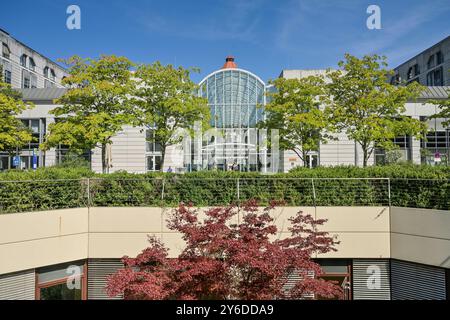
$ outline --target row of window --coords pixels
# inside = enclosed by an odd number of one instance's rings
[[[36,72],[36,64],[33,58],[23,53],[20,58],[20,65],[25,68],[22,72],[22,88],[37,88],[37,76],[33,73]],[[43,70],[43,75],[46,79],[44,83],[44,88],[54,87],[54,82],[56,79],[56,74],[54,69],[49,67],[50,66],[45,66]],[[3,72],[3,81],[7,83],[11,84],[12,79],[11,67],[7,61],[2,62]],[[8,45],[2,41],[2,58],[10,59],[11,52]]]
[[[33,71],[35,71],[36,65],[33,58],[29,57],[25,54],[23,54],[20,59],[20,63],[22,67],[27,68]],[[54,69],[47,66],[45,66],[43,70],[43,73],[44,77],[48,78],[54,81],[56,77],[56,73],[55,73]]]
[[[444,76],[443,67],[436,68],[444,62],[444,57],[443,52],[439,51],[436,53],[429,56],[427,63],[427,70],[429,70],[427,74],[426,81],[427,86],[444,86]],[[416,63],[409,68],[406,75],[406,79],[408,83],[415,82],[413,81],[419,82],[419,76],[421,72],[419,64]],[[394,85],[396,84],[400,84],[402,79],[398,73],[390,79],[390,83]]]
[[[35,287],[35,300],[86,300],[88,296],[88,285],[90,286],[91,281],[88,282],[88,261],[84,260],[70,262],[38,268],[35,271],[36,276]],[[352,261],[347,259],[314,259],[321,267],[323,272],[320,278],[326,281],[332,281],[341,287],[344,293],[341,299],[348,300],[352,300],[352,276],[353,270]],[[295,271],[290,274],[286,284],[287,288],[292,287],[299,279],[300,275]],[[102,281],[103,284],[106,279],[107,274],[97,275]],[[125,292],[125,299],[128,299]],[[319,296],[315,298],[321,300]]]

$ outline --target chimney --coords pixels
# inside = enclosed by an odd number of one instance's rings
[[[227,56],[226,59],[226,61],[222,68],[223,69],[230,69],[237,68],[237,66],[235,62],[234,61],[234,57],[232,56]]]

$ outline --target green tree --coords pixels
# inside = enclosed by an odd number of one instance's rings
[[[325,111],[320,108],[321,103],[325,97],[324,82],[323,77],[314,76],[298,79],[289,79],[279,78],[271,82],[277,90],[268,94],[269,102],[265,107],[266,115],[266,119],[260,126],[272,129],[278,129],[280,138],[279,143],[281,149],[294,151],[303,162],[303,166],[307,166],[307,151],[317,150],[320,142],[326,143],[330,137],[326,132],[326,129],[331,129],[326,118]]]
[[[408,85],[393,86],[386,81],[387,76],[394,74],[391,70],[387,70],[386,58],[376,55],[367,55],[360,59],[349,54],[345,54],[345,61],[338,62],[341,69],[327,72],[332,83],[328,83],[330,119],[338,130],[345,132],[347,136],[361,146],[363,154],[363,167],[367,166],[368,160],[377,146],[389,151],[395,148],[393,140],[398,135],[408,135],[420,138],[426,130],[426,124],[417,119],[413,119],[405,115],[405,102],[418,97],[423,87],[415,82]]]
[[[164,66],[160,62],[156,62],[148,65],[143,64],[138,67],[135,75],[138,83],[134,95],[136,98],[134,103],[137,107],[137,114],[135,118],[138,119],[137,125],[153,129],[154,135],[148,136],[149,142],[156,142],[161,146],[162,158],[162,163],[161,170],[163,170],[166,152],[166,148],[172,145],[179,143],[183,138],[178,132],[182,129],[192,132],[193,125],[197,121],[201,122],[204,129],[208,127],[210,114],[206,99],[197,96],[196,94],[198,87],[190,78],[191,71],[197,71],[194,69],[186,69],[182,67],[175,68],[171,65]]]
[[[97,147],[101,147],[102,159],[102,170],[104,174],[110,170],[107,161],[107,146],[112,143],[111,138],[122,130],[123,126],[133,123],[133,114],[129,96],[135,86],[131,76],[131,68],[134,64],[125,57],[109,56],[103,55],[98,59],[82,58],[74,56],[64,61],[69,67],[69,76],[62,81],[68,88],[67,92],[60,98],[55,101],[59,106],[50,111],[59,120],[54,123],[50,124],[48,128],[49,132],[41,148],[46,150],[59,144],[67,145],[73,150],[91,150]]]
[[[21,148],[32,140],[32,136],[30,132],[17,117],[24,111],[33,107],[33,104],[23,102],[20,92],[15,90],[8,84],[3,82],[3,71],[0,65],[0,151],[6,152],[10,155],[14,154],[18,148]]]

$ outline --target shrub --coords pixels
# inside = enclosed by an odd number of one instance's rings
[[[321,167],[313,169],[297,168],[286,174],[264,175],[256,173],[222,172],[198,172],[179,175],[171,173],[157,173],[135,174],[121,171],[106,175],[94,173],[85,167],[69,168],[52,167],[39,169],[35,171],[18,171],[12,170],[0,173],[0,213],[42,210],[88,206],[176,206],[181,202],[194,204],[198,206],[216,206],[256,199],[262,205],[267,205],[273,200],[283,201],[287,206],[368,206],[389,205],[389,183],[390,185],[390,202],[393,206],[450,209],[450,168],[439,166],[395,165],[360,168],[351,166]]]

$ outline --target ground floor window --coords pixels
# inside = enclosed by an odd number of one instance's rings
[[[412,140],[411,136],[406,135],[404,136],[400,136],[393,139],[392,141],[396,147],[395,149],[386,151],[382,148],[375,148],[374,154],[375,160],[375,165],[382,165],[399,162],[400,161],[410,161],[412,158],[412,154],[411,150]]]
[[[78,262],[65,263],[37,269],[36,300],[86,300],[87,296],[87,278],[86,276],[87,266],[85,261],[76,261]]]
[[[317,261],[320,265],[324,273],[321,278],[328,281],[332,281],[338,285],[342,288],[344,293],[343,300],[352,300],[351,275],[351,260],[343,259],[318,259]],[[323,298],[317,297],[319,299]]]
[[[22,150],[19,155],[0,154],[0,171],[14,169],[19,169],[23,170],[30,169],[35,169],[44,166],[45,162],[45,156],[43,152],[37,151]]]
[[[425,139],[421,139],[421,160],[423,164],[436,165],[449,165],[450,143],[450,132],[447,128],[447,130],[433,131],[428,132]]]
[[[148,155],[146,156],[147,162],[146,166],[147,166],[146,170],[149,171],[159,171],[161,170],[162,162],[162,156],[160,155]]]
[[[71,151],[69,147],[63,145],[59,145],[57,149],[55,150],[56,158],[56,164],[72,163],[72,164],[76,163],[78,164],[87,163],[87,164],[91,163],[91,150],[86,150],[82,153],[76,152]]]

